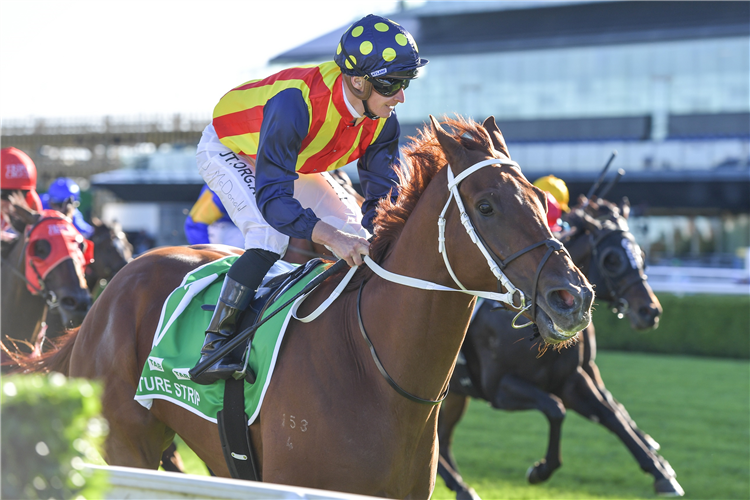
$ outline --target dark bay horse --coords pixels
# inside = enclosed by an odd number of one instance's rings
[[[94,232],[91,238],[94,244],[94,263],[87,269],[86,278],[90,290],[95,297],[113,277],[120,270],[133,259],[133,248],[119,224],[107,224],[95,218],[91,221]]]
[[[380,374],[360,330],[358,312],[386,370],[404,391],[432,401],[444,394],[476,300],[472,294],[414,288],[383,279],[369,268],[360,268],[346,291],[320,317],[309,323],[291,321],[258,419],[249,427],[263,481],[398,498],[428,498],[433,490],[438,460],[436,404],[418,404],[395,391]],[[448,120],[449,133],[432,117],[432,123],[406,153],[410,174],[395,204],[382,201],[375,225],[377,229],[370,252],[372,259],[390,272],[455,288],[454,279],[470,290],[493,292],[501,287],[495,271],[502,264],[505,288],[514,287],[513,300],[533,316],[545,342],[564,343],[589,324],[594,291],[556,241],[546,225],[544,193],[532,186],[510,160],[502,136],[492,117],[482,126],[466,120]],[[71,333],[57,351],[38,360],[20,359],[27,369],[61,371],[71,376],[100,380],[104,383],[103,412],[111,425],[104,455],[109,464],[156,469],[163,451],[177,433],[217,475],[228,476],[216,425],[172,403],[157,399],[149,412],[133,399],[164,301],[190,270],[234,251],[225,246],[157,248],[140,256],[119,272],[94,304],[80,329]],[[306,316],[331,293],[339,280],[335,278],[317,288],[299,311]],[[290,414],[306,425],[287,426]],[[443,209],[444,233],[438,229]]]
[[[527,473],[528,481],[533,484],[547,480],[561,464],[560,442],[562,425],[567,408],[603,425],[619,437],[644,471],[653,476],[656,493],[680,497],[684,493],[667,461],[657,453],[659,444],[638,428],[625,409],[606,388],[595,362],[596,350],[594,326],[590,324],[582,333],[581,343],[569,348],[547,352],[540,356],[528,341],[522,340],[528,333],[510,328],[513,313],[488,301],[479,308],[469,329],[462,349],[470,379],[477,381],[475,388],[468,384],[465,372],[458,368],[451,382],[451,392],[441,408],[439,424],[441,462],[439,472],[449,488],[457,492],[457,498],[479,498],[460,476],[450,449],[454,430],[466,409],[470,396],[486,400],[496,408],[510,411],[535,409],[544,413],[550,424],[549,444],[545,458],[533,465]],[[563,239],[574,261],[595,286],[598,303],[608,303],[614,312],[628,317],[633,328],[639,330],[657,327],[662,308],[645,279],[643,255],[628,228],[629,206],[626,199],[618,206],[605,200],[589,201],[582,197],[572,211],[564,217],[572,227]]]
[[[9,215],[12,223],[20,235],[16,241],[5,246],[2,258],[2,332],[4,345],[10,339],[28,342],[33,345],[43,328],[47,313],[51,309],[57,310],[65,327],[74,327],[81,324],[91,304],[91,298],[84,277],[85,268],[91,260],[91,242],[86,242],[68,219],[58,212],[46,210],[41,213],[32,212],[20,205],[11,204]]]

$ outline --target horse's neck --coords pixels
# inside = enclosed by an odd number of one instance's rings
[[[413,392],[419,389],[418,397],[436,399],[448,378],[468,325],[473,307],[473,297],[462,293],[422,290],[374,278],[365,288],[363,303],[363,319],[366,329],[370,324],[376,346],[385,364],[399,384]],[[435,213],[434,205],[428,208],[418,205],[410,216],[398,240],[382,266],[391,272],[454,287],[437,248],[437,219],[439,211]]]

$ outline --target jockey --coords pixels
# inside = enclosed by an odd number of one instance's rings
[[[3,242],[14,240],[18,235],[10,223],[8,212],[10,208],[9,196],[16,191],[20,191],[23,196],[28,207],[38,212],[43,209],[41,201],[36,191],[37,171],[35,164],[27,154],[14,147],[0,149],[0,189],[2,193],[2,215],[0,221]]]
[[[540,178],[534,181],[533,185],[545,191],[547,196],[548,206],[547,218],[549,226],[553,232],[559,232],[562,230],[560,218],[563,212],[570,212],[568,205],[569,199],[569,192],[566,183],[553,175],[549,175]]]
[[[90,239],[94,232],[94,228],[84,220],[83,214],[77,208],[80,204],[80,188],[76,182],[69,178],[62,177],[53,181],[50,185],[47,193],[42,195],[42,201],[45,208],[56,210],[62,213],[71,219],[74,225],[85,238]]]
[[[243,233],[245,252],[228,271],[201,352],[203,360],[233,337],[238,314],[246,308],[266,273],[287,248],[290,237],[310,240],[326,246],[351,266],[360,265],[369,248],[368,238],[373,229],[376,205],[384,198],[396,199],[398,188],[398,145],[400,129],[394,110],[396,104],[404,102],[404,91],[428,60],[421,58],[412,36],[395,22],[379,16],[369,15],[355,23],[343,34],[332,61],[313,66],[289,68],[264,79],[246,82],[225,94],[215,108],[212,122],[204,131],[196,153],[199,171],[211,190],[217,194],[232,220]],[[339,168],[356,160],[365,200],[361,208],[340,198],[325,172]],[[201,385],[228,378],[243,368],[239,361],[228,356],[212,366],[195,381]]]
[[[191,209],[185,222],[184,229],[188,243],[192,245],[213,243],[224,244],[244,248],[244,236],[232,221],[218,196],[205,185],[204,185],[196,202]]]

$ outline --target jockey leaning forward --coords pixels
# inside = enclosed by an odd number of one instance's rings
[[[371,232],[377,203],[384,198],[396,199],[398,188],[398,144],[400,128],[393,110],[398,103],[404,102],[404,91],[428,60],[421,59],[412,36],[399,25],[383,17],[369,15],[355,23],[343,34],[332,61],[314,66],[290,68],[263,79],[248,82],[229,91],[216,106],[212,123],[205,129],[197,151],[198,169],[209,187],[218,195],[233,221],[243,233],[245,252],[228,271],[201,350],[201,362],[235,335],[235,324],[240,312],[246,308],[267,271],[286,250],[290,237],[310,240],[326,246],[351,266],[361,265],[369,250],[367,238]],[[365,200],[361,209],[341,199],[323,174],[356,160]],[[242,368],[241,362],[230,354],[206,370],[195,382],[205,384],[230,377]]]

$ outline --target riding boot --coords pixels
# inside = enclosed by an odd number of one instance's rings
[[[201,351],[201,358],[198,365],[223,346],[236,335],[236,327],[240,314],[247,308],[263,278],[273,264],[280,255],[264,250],[252,249],[246,251],[233,265],[225,278],[217,305],[209,324]],[[226,355],[211,366],[207,370],[197,377],[191,378],[195,382],[202,385],[208,385],[219,380],[225,380],[242,371],[244,367],[241,354],[245,350],[238,348]]]
[[[224,281],[218,302],[206,332],[199,363],[203,361],[228,342],[234,335],[238,317],[247,307],[254,294],[254,290],[239,283],[227,276]],[[198,377],[191,380],[202,385],[208,385],[216,381],[229,379],[234,373],[243,369],[242,360],[237,358],[234,353],[230,352],[211,366]]]

